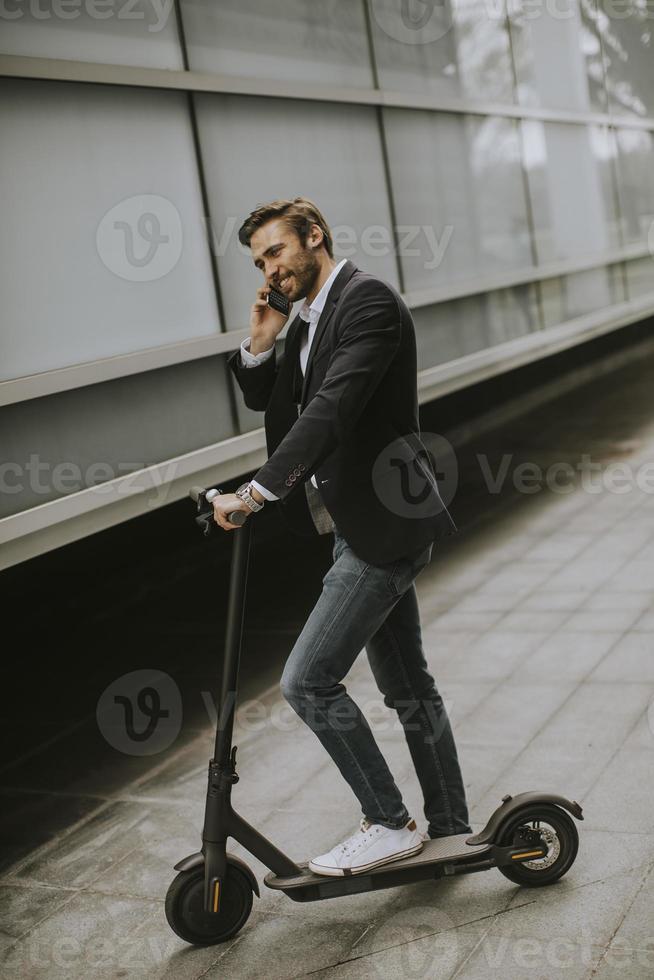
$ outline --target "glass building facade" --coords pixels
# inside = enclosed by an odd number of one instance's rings
[[[246,408],[225,364],[247,333],[248,311],[261,277],[237,239],[238,225],[255,204],[279,197],[308,196],[317,202],[334,231],[336,259],[346,257],[400,289],[414,313],[419,357],[419,390],[423,400],[646,317],[654,312],[654,0],[559,0],[555,3],[489,0],[182,0],[177,3],[14,0],[0,13],[0,142],[1,250],[0,414],[2,434],[0,539],[5,566],[184,496],[191,483],[227,479],[254,469],[266,458],[261,415]]]

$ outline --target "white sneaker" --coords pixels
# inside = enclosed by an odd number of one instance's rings
[[[391,829],[379,824],[370,823],[365,817],[360,820],[360,829],[354,834],[328,852],[318,856],[309,862],[308,868],[316,874],[338,876],[350,875],[364,872],[383,864],[407,857],[422,850],[424,842],[421,834],[418,830],[415,820],[411,818],[403,828]]]

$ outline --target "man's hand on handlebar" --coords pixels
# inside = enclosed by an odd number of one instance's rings
[[[217,494],[211,501],[214,512],[214,520],[223,530],[227,531],[238,529],[241,525],[231,523],[228,519],[228,515],[234,511],[244,511],[249,517],[253,512],[244,500],[234,493],[228,493],[226,494]]]

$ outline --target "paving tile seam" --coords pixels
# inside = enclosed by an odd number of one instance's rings
[[[85,817],[65,830],[60,837],[56,837],[44,844],[42,848],[30,853],[26,858],[11,869],[8,873],[4,874],[0,878],[0,882],[9,881],[22,870],[25,864],[34,859],[46,855],[48,851],[53,849],[61,840],[65,839],[72,834],[83,828],[84,824],[88,822],[109,807],[116,801],[110,798],[106,803],[99,807],[98,807]],[[543,729],[539,729],[539,732],[535,733],[530,741],[516,756],[504,771],[511,767],[522,752],[526,750],[536,736]],[[117,866],[129,858],[138,847],[136,847],[125,855],[114,865]],[[190,750],[191,745],[188,745],[180,749],[179,753],[175,753],[175,759],[180,754]],[[266,818],[270,816],[272,812],[281,808],[282,807],[278,806],[273,808],[263,817],[264,823]],[[93,884],[102,876],[103,872],[102,872],[97,876],[99,877],[92,880],[87,887],[91,890]],[[619,750],[617,749],[606,764],[608,766]],[[293,797],[293,793],[287,795],[282,803]],[[564,706],[568,699],[565,700],[554,713],[554,714]],[[327,767],[329,760],[326,759],[323,767],[318,772]],[[570,698],[576,689],[581,685],[582,682],[574,688],[569,696]],[[139,777],[139,779],[133,782],[138,783],[143,781],[143,777]],[[168,760],[168,762],[157,768],[161,768],[170,763],[173,760]],[[613,648],[611,646],[604,656],[609,654]],[[277,685],[273,685],[269,690],[274,691]],[[463,717],[466,718],[472,713],[472,710]],[[639,716],[636,725],[639,723],[642,716]],[[604,770],[598,775],[597,779],[601,778],[602,773]],[[500,685],[498,684],[491,689],[494,690]],[[535,652],[538,648],[537,647],[531,653]],[[592,786],[590,786],[589,793],[592,788]],[[149,773],[148,778],[150,777],[151,773]]]
[[[635,730],[640,726],[642,719],[648,715],[649,708],[647,705],[637,717],[630,729],[625,733],[622,744],[617,747],[603,766],[596,777],[591,783],[586,792],[582,795],[581,800],[586,799],[590,794],[611,764]],[[648,749],[641,750],[647,754]]]
[[[589,832],[596,833],[605,833],[610,835],[612,832],[610,827],[605,827],[590,825],[588,827]],[[628,833],[635,836],[639,835],[646,838],[652,838],[654,831],[629,831]]]
[[[23,942],[36,928],[53,916],[61,913],[75,898],[78,892],[76,891],[67,897],[53,909],[45,913],[42,917],[32,924],[22,933],[17,937],[12,937],[13,941],[7,946],[3,952],[3,957],[16,946],[19,942]]]
[[[22,871],[25,866],[34,860],[46,857],[48,853],[56,848],[59,844],[84,828],[87,823],[103,813],[113,805],[113,801],[108,800],[77,821],[58,832],[56,836],[46,841],[18,861],[0,876],[0,884],[4,884]]]
[[[590,979],[595,976],[602,962],[605,961],[607,952],[612,945],[614,938],[624,922],[629,912],[643,889],[648,878],[654,866],[651,862],[646,868],[643,874],[639,885],[623,910],[618,922],[615,927],[607,944],[605,950],[590,975]],[[617,949],[622,947],[613,947]]]
[[[426,933],[420,936],[401,942],[395,943],[353,956],[342,958],[330,964],[308,972],[300,976],[309,976],[347,964],[356,962],[395,949],[436,936],[444,935],[462,929],[469,928],[474,923],[488,919],[494,919],[496,915],[501,914],[505,911],[501,909],[499,913],[493,913],[489,915],[444,929]],[[374,923],[367,928],[362,935],[366,934],[370,928],[374,928]]]
[[[80,719],[50,738],[29,750],[21,756],[0,767],[0,775],[11,770],[21,763],[38,754],[44,749],[60,741],[73,732],[93,720],[96,716],[95,710],[85,715]],[[180,666],[184,666],[184,661],[180,656],[180,660],[168,666],[168,671],[173,671]],[[188,745],[182,746],[171,754],[169,761],[175,758],[178,752],[182,752]],[[264,697],[274,690],[274,684],[260,696]]]
[[[7,950],[14,947],[19,942],[23,942],[45,922],[49,919],[60,914],[70,904],[78,897],[85,895],[93,895],[106,899],[124,899],[152,906],[152,912],[159,908],[162,912],[165,904],[165,899],[149,899],[141,895],[135,895],[124,892],[105,892],[91,887],[75,889],[65,886],[61,886],[58,890],[70,893],[66,898],[34,923],[18,937],[12,937],[13,941],[6,948]],[[129,935],[141,927],[143,922],[138,921],[125,935]],[[42,885],[41,881],[34,883]]]
[[[436,930],[403,942],[391,944],[380,949],[354,956],[346,957],[326,969],[368,957],[377,953],[400,947],[432,936],[444,934],[468,927],[487,920],[495,921],[498,916],[513,911],[509,904],[520,891],[519,887],[514,887],[507,896],[504,907],[491,913],[485,914],[445,929]],[[350,953],[366,934],[379,922],[383,922],[389,913],[387,909],[385,916],[378,916],[363,932],[350,948]],[[392,904],[397,905],[400,898]]]
[[[475,954],[479,948],[483,945],[490,933],[493,927],[495,921],[495,917],[493,917],[488,926],[470,951],[465,956],[461,963],[454,969],[449,978],[449,980],[455,980],[456,977],[460,975],[465,966]]]
[[[85,716],[80,720],[72,724],[60,732],[14,759],[0,767],[0,775],[10,771],[18,765],[36,755],[45,748],[47,748],[61,740],[85,724],[95,716],[94,711]]]
[[[98,794],[82,791],[78,792],[74,791],[44,789],[33,787],[17,785],[13,786],[9,785],[0,786],[0,797],[5,795],[9,796],[15,793],[33,796],[42,796],[68,798],[78,798],[103,801],[102,802],[110,801],[114,798]]]
[[[520,757],[530,746],[572,698],[588,679],[591,673],[605,660],[628,631],[628,629],[620,633],[616,631],[616,639],[608,648],[599,661],[585,674],[579,680],[572,688],[568,695],[544,721],[510,763],[504,767],[495,779],[495,784],[505,775]],[[496,690],[503,686],[505,681],[513,677],[519,670],[522,665],[517,665],[507,678],[500,679],[491,689],[488,693],[488,697],[492,697]],[[469,718],[476,709],[472,709],[460,719],[459,725]],[[528,653],[529,658],[542,647],[545,641],[537,646]],[[555,636],[557,630],[549,636]],[[642,716],[638,717],[637,725]]]
[[[565,887],[566,892],[571,892],[586,888],[594,885],[606,883],[615,878],[631,875],[635,872],[641,872],[643,868],[642,864],[630,868],[617,870],[592,880],[575,884],[572,879],[567,879]],[[537,903],[538,899],[534,898],[517,905],[513,905],[511,910],[525,907]],[[650,871],[654,866],[654,864],[648,865]]]
[[[106,810],[115,805],[117,801],[109,800],[73,824],[65,828],[55,836],[30,852],[7,871],[0,876],[0,885],[12,882],[23,870],[27,864],[45,857],[63,842],[84,828],[86,824],[97,817],[102,815]],[[128,833],[132,831],[148,817],[147,813],[138,817],[126,828]],[[118,861],[114,862],[115,867],[136,850],[140,849],[139,844]],[[88,885],[92,884],[98,879],[94,878]],[[103,871],[97,877],[102,877]]]
[[[161,901],[153,899],[152,900],[144,899],[142,897],[119,893],[114,893],[100,892],[93,888],[92,884],[85,887],[76,889],[64,887],[62,885],[62,890],[67,891],[71,891],[73,896],[83,892],[87,892],[106,896],[110,894],[117,897],[123,897],[141,901],[149,901],[153,902],[157,905],[162,905]],[[65,792],[48,794],[46,795],[73,796],[77,796],[82,795],[91,799],[101,799],[106,801],[107,806],[121,798],[115,793],[110,797],[97,797],[93,794],[85,793],[81,794],[75,793],[69,793]],[[177,751],[161,765],[166,766],[171,764],[174,759],[177,759],[186,752],[190,752],[197,743],[198,739],[193,739],[193,741],[187,745],[182,747]],[[73,832],[77,832],[84,823],[88,822],[95,817],[105,809],[105,807],[98,807],[79,821],[73,827]],[[485,916],[478,920],[471,920],[467,923],[462,923],[458,926],[454,927],[455,929],[464,927],[482,919],[490,918],[494,920],[496,919],[498,915],[503,914],[507,911],[512,911],[514,910],[509,908],[493,914],[490,916]],[[598,782],[605,770],[610,764],[620,750],[620,746],[613,754],[594,782],[588,792],[590,792],[592,788]],[[138,785],[143,781],[151,778],[156,771],[156,766],[154,770],[150,770],[146,776],[137,777],[130,785]],[[569,699],[567,698],[553,713],[543,725],[536,734],[539,734],[542,730],[556,714],[560,710],[562,709]],[[592,673],[592,670],[584,676],[570,693],[569,697],[570,697],[576,692],[583,683],[587,682],[589,673]],[[641,887],[632,901],[624,915],[621,923],[627,915],[637,896],[644,885],[646,878],[646,876],[641,883]],[[606,652],[599,662],[592,669],[595,670],[614,649],[615,643]],[[128,798],[127,802],[136,803],[151,802],[142,798],[137,797],[135,798]],[[526,592],[526,596],[531,595],[539,590],[544,583],[542,582],[527,594]],[[51,886],[43,882],[39,882],[35,880],[32,884],[38,884],[42,887],[57,887],[55,886]],[[594,589],[589,595],[594,595],[600,591],[603,586],[603,584]],[[540,649],[540,645],[531,650],[526,656],[530,656],[535,653]],[[273,684],[268,690],[276,693],[278,688],[278,684]],[[509,676],[509,678],[513,678],[518,672],[520,668],[516,667]],[[116,864],[128,859],[133,853],[131,850],[129,853],[122,858],[120,862],[116,862]],[[473,715],[474,709],[472,709],[463,716],[466,719]],[[633,556],[626,558],[625,562],[619,568],[623,568],[625,564],[633,560]],[[629,630],[624,630],[616,640],[616,644],[624,635],[624,633],[628,633]],[[554,632],[555,634],[564,628],[565,623],[562,623]],[[497,689],[500,685],[500,683],[507,683],[503,680],[493,687],[491,693]],[[600,829],[596,832],[607,833],[611,833],[610,829]],[[573,886],[576,888],[586,887],[587,884],[597,883],[595,882],[589,882],[578,886]],[[641,714],[631,730],[639,724],[642,718],[642,714]],[[35,855],[39,854],[39,850],[31,853],[29,859],[32,860]],[[14,884],[14,886],[22,884],[18,882],[6,881],[2,883]],[[618,926],[614,932],[614,933],[606,948],[611,944],[619,926]],[[59,908],[58,911],[66,905],[69,900],[73,900],[71,895],[71,899],[67,899]],[[223,950],[221,957],[219,959],[228,952],[233,947],[230,945],[229,949]],[[631,832],[634,833],[639,833],[640,836],[652,836],[644,832]],[[641,551],[650,546],[648,543],[642,545]],[[212,968],[211,965],[203,975],[209,973]],[[575,614],[576,610],[570,611],[570,617]],[[47,915],[41,920],[38,921],[41,922],[50,917]],[[598,681],[597,683],[607,684],[613,682],[604,682]],[[269,914],[264,910],[258,910],[263,914]],[[79,726],[83,723],[79,723],[74,726],[72,730]],[[31,930],[30,928],[24,935],[28,935]],[[413,942],[418,940],[407,940],[408,943]],[[615,875],[605,876],[609,878],[615,877]],[[46,842],[45,847],[47,851],[47,845],[51,842]],[[373,954],[362,954],[362,957],[367,955],[375,955]],[[588,595],[584,595],[584,599],[588,599]],[[35,790],[34,793],[39,793],[42,791]],[[22,887],[30,887],[30,885],[22,885]],[[616,872],[616,874],[627,873],[625,872]],[[204,739],[205,735],[197,737]],[[56,840],[62,840],[61,835]],[[508,615],[509,613],[505,611],[504,616]],[[595,881],[601,881],[606,879],[598,879]],[[167,804],[168,804],[168,801],[160,801]],[[396,945],[405,945],[403,942]],[[550,581],[546,577],[545,582]],[[344,960],[341,962],[349,962],[348,960]],[[525,907],[522,905],[515,908]],[[640,947],[633,947],[634,949],[638,949]],[[97,877],[93,882],[97,882]],[[426,936],[424,937],[417,937],[420,938],[427,938]],[[531,744],[532,738],[528,744]],[[552,573],[552,577],[556,573]],[[645,615],[644,611],[641,615]],[[629,628],[633,630],[633,626]],[[612,574],[617,574],[617,571]],[[314,972],[321,972],[319,971],[311,971]],[[397,736],[400,737],[401,733]],[[251,740],[255,742],[255,739]],[[526,749],[529,746],[525,746]],[[204,770],[204,766],[201,768]],[[198,773],[200,770],[198,767]],[[64,835],[68,837],[68,834]],[[635,870],[634,868],[629,870]],[[531,904],[530,902],[525,904]],[[513,760],[512,765],[515,760]]]
[[[539,729],[534,733],[527,743],[496,777],[495,784],[507,773],[520,757],[529,747],[534,740],[565,706],[568,702],[587,680],[591,673],[599,667],[625,635],[629,633],[629,628],[621,631],[608,631],[616,634],[614,643],[610,645],[602,657],[587,673],[582,676],[563,701],[543,723]],[[544,637],[542,643],[536,645],[526,656],[532,657],[545,643],[549,637],[555,637],[557,633],[563,630],[567,621],[575,614],[576,610],[569,610],[570,614],[548,637]],[[512,679],[520,670],[523,663],[519,663],[506,678],[499,679],[497,683],[493,685],[488,693],[487,698],[492,697],[497,690]],[[531,590],[520,597],[521,601],[537,592],[550,579],[545,579]],[[472,716],[476,708],[472,708],[459,719],[459,726]],[[585,596],[585,600],[599,592],[600,587],[598,586]],[[618,748],[605,765],[608,766],[619,750]],[[623,567],[631,559],[627,557],[624,562],[613,574]],[[588,793],[603,773],[603,768],[596,780],[589,789]],[[637,719],[636,726],[640,721],[642,715]],[[575,519],[573,514],[571,520]],[[494,624],[494,628],[499,624]],[[553,573],[552,577],[557,573]]]
[[[571,952],[578,951],[581,955],[590,951],[598,959],[606,949],[601,944],[593,943],[586,945],[582,945],[567,939],[565,948]],[[475,954],[487,939],[489,935],[485,935],[466,958],[459,968],[446,979],[449,980],[454,980],[461,975],[461,970],[469,961],[471,956]],[[538,980],[548,980],[545,974],[541,973],[538,976]],[[586,974],[586,980],[591,980],[591,973]],[[487,963],[489,970],[493,968]],[[588,964],[588,968],[591,969],[592,964]],[[525,937],[518,937],[518,941]],[[528,975],[528,970],[525,975]]]

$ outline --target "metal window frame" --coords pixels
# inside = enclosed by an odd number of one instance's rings
[[[654,120],[596,112],[580,112],[448,98],[381,90],[373,71],[373,88],[365,89],[337,86],[315,85],[303,81],[301,87],[292,82],[239,78],[189,70],[156,69],[60,59],[0,55],[0,77],[166,89],[186,92],[191,100],[190,109],[193,122],[193,92],[204,92],[347,103],[377,107],[378,125],[383,152],[385,135],[382,107],[391,107],[575,124],[629,127],[654,131]],[[94,360],[0,382],[0,406],[97,383],[236,349],[247,335],[247,331],[228,330],[221,315],[221,333]],[[648,255],[646,246],[631,245],[608,253],[524,269],[466,279],[425,290],[409,290],[404,294],[408,305],[413,308],[475,295],[481,292],[549,279]],[[212,271],[218,309],[223,313],[217,264],[212,253]],[[199,135],[195,126],[194,139],[200,179],[204,181]],[[392,210],[393,200],[392,176],[385,161],[387,196]],[[183,36],[180,34],[184,64],[188,65]],[[533,221],[528,214],[530,237],[534,240]],[[374,58],[372,40],[369,35],[370,58]],[[403,271],[400,266],[400,284],[403,280]]]
[[[644,117],[593,110],[581,111],[494,102],[372,88],[317,84],[304,79],[300,82],[232,76],[192,70],[162,69],[38,57],[0,55],[0,77],[113,85],[124,87],[140,87],[290,99],[319,102],[324,101],[396,108],[419,109],[437,112],[449,112],[577,124],[590,124],[654,130],[654,117]]]
[[[230,353],[236,350],[249,334],[249,328],[219,332],[213,336],[183,341],[91,361],[0,382],[0,406],[70,390],[201,358]],[[555,263],[497,274],[477,276],[430,289],[408,291],[403,296],[411,310],[530,283],[535,283],[596,269],[600,270],[619,263],[650,256],[648,248],[637,243],[604,254],[588,256],[572,261],[564,260]]]
[[[190,484],[209,485],[235,478],[260,467],[267,459],[264,427],[241,434],[82,491],[74,492],[0,520],[0,570],[186,497]],[[418,373],[418,391],[421,404],[595,338],[654,314],[654,292],[637,299],[629,300],[452,360]]]
[[[190,96],[196,92],[359,105],[376,107],[383,147],[385,107],[559,123],[654,131],[654,117],[639,117],[611,112],[567,110],[381,90],[376,78],[371,89],[264,79],[241,78],[199,71],[160,69],[49,58],[0,55],[0,77],[182,91]],[[262,427],[90,489],[68,495],[0,520],[1,569],[184,497],[190,481],[204,483],[227,480],[257,468],[266,460],[265,435]],[[421,403],[586,341],[654,314],[654,292],[520,337],[419,372],[418,389]],[[235,350],[248,333],[247,329],[226,331],[222,318],[220,334],[138,351],[7,381],[0,384],[0,404],[6,404]],[[406,291],[405,299],[410,307],[418,308],[491,291],[606,267],[651,255],[644,244],[634,244],[604,253],[500,274],[478,276],[431,289]],[[387,172],[387,190],[392,203],[392,176]],[[528,217],[529,233],[534,238],[533,221]],[[159,487],[155,502],[147,493]],[[221,303],[216,269],[217,303]]]

